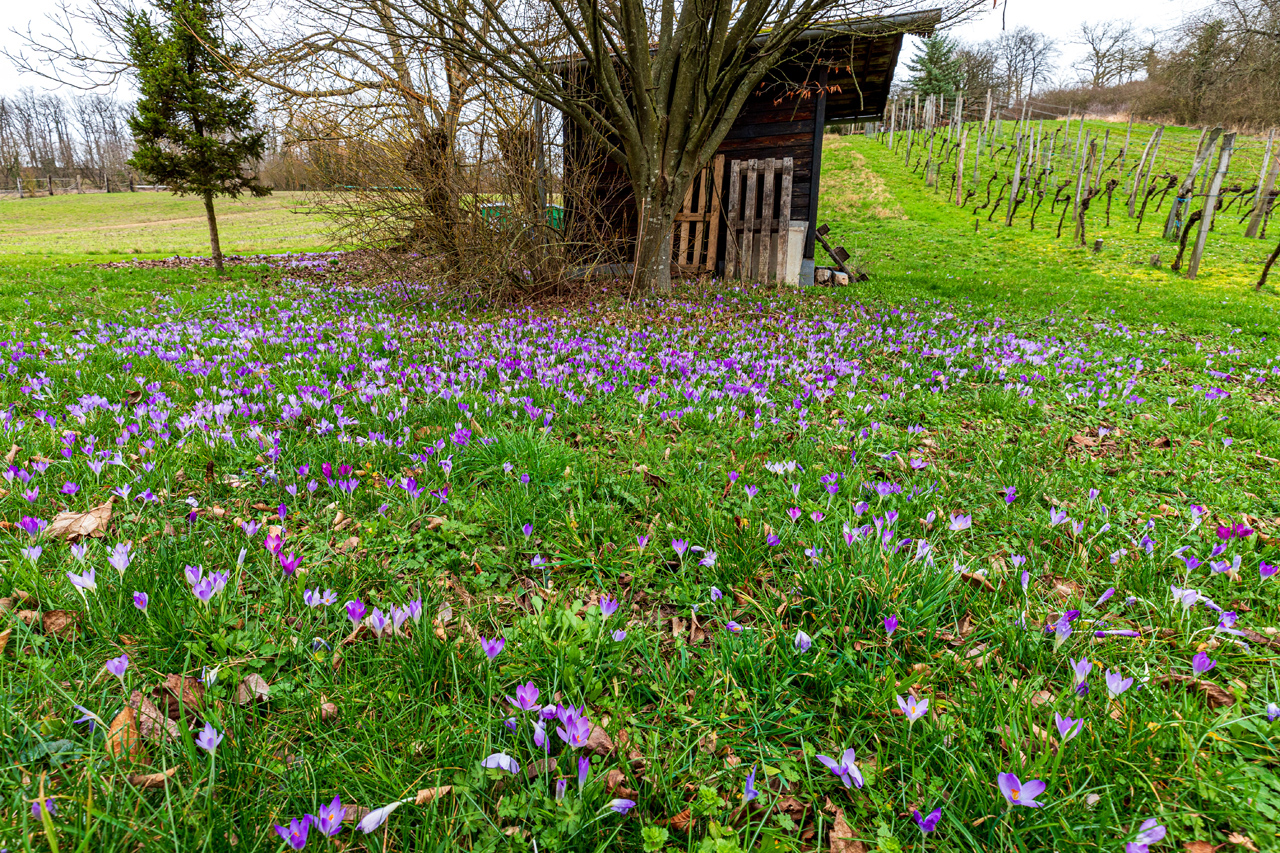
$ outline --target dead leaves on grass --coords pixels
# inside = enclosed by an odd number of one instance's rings
[[[1200,680],[1195,677],[1174,673],[1156,677],[1155,682],[1167,685],[1177,683],[1185,685],[1189,689],[1200,693],[1212,709],[1232,706],[1235,702],[1235,698],[1227,691],[1212,682]]]
[[[66,511],[59,513],[49,525],[45,535],[52,539],[63,539],[70,543],[89,537],[98,538],[103,537],[112,516],[113,497],[105,503],[86,512],[81,513]]]

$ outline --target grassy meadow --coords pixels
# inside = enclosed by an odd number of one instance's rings
[[[0,846],[15,851],[687,851],[1174,851],[1280,849],[1280,585],[1280,370],[1275,289],[1253,293],[1247,267],[1262,249],[1215,238],[1195,283],[1143,265],[1151,245],[1112,233],[1098,256],[1025,230],[991,226],[941,201],[874,140],[837,138],[824,151],[822,220],[872,271],[861,286],[799,291],[703,281],[628,303],[603,289],[576,304],[460,310],[429,283],[367,282],[339,256],[301,255],[215,278],[205,269],[98,269],[83,256],[7,256],[0,268],[0,351],[4,356],[0,504]],[[162,235],[162,215],[133,213]]]

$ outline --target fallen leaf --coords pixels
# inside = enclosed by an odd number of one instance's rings
[[[533,779],[540,775],[554,771],[556,767],[556,760],[551,758],[546,758],[541,760],[528,763],[523,770],[527,779]]]
[[[688,830],[692,822],[691,810],[688,807],[676,815],[664,821],[658,821],[658,823],[664,823],[674,830],[684,832]]]
[[[1181,683],[1203,695],[1211,708],[1218,708],[1232,706],[1235,702],[1234,696],[1222,688],[1212,682],[1199,680],[1191,676],[1172,673],[1155,678],[1155,682],[1164,684]]]
[[[193,677],[169,674],[162,685],[155,690],[154,694],[163,704],[166,715],[173,720],[178,720],[182,709],[199,714],[203,706],[204,689],[202,684]]]
[[[605,729],[597,725],[592,727],[591,731],[585,745],[587,751],[598,756],[607,757],[615,751],[615,745]]]
[[[251,673],[243,679],[238,687],[233,701],[240,706],[254,702],[266,702],[269,697],[269,685],[262,676],[256,673]]]
[[[3,654],[12,633],[12,628],[0,632],[0,654]]]
[[[15,460],[22,449],[18,444],[12,444],[4,459],[6,465],[12,465]]]
[[[1253,853],[1257,853],[1258,849],[1249,837],[1236,832],[1229,832],[1227,837],[1229,842],[1234,844],[1243,846]]]
[[[341,553],[345,553],[353,550],[358,546],[360,541],[359,537],[352,536],[335,546],[335,550]]]
[[[327,700],[320,705],[320,716],[322,721],[331,722],[338,718],[338,708],[336,704]]]
[[[138,691],[133,691],[130,697],[128,705],[136,712],[136,717],[142,736],[147,739],[156,740],[163,738],[175,740],[179,739],[179,731],[177,725],[163,714],[151,700]]]
[[[1183,843],[1183,850],[1187,853],[1215,853],[1217,847],[1209,842],[1201,841],[1189,841]]]
[[[54,636],[60,639],[74,639],[78,631],[81,614],[75,611],[55,610],[44,612],[41,616],[41,624],[43,632],[47,635]]]
[[[141,743],[139,730],[136,720],[136,713],[134,709],[126,705],[116,716],[111,723],[107,738],[107,745],[110,753],[119,760],[131,760],[137,758],[141,751]]]
[[[65,511],[58,514],[50,524],[46,532],[48,538],[61,538],[71,542],[87,537],[101,537],[105,535],[105,529],[112,516],[113,497],[104,504],[83,513]]]
[[[166,784],[168,780],[174,776],[177,770],[176,765],[164,771],[148,774],[136,774],[128,777],[129,783],[135,787],[146,789],[150,789],[162,787]]]
[[[996,590],[995,586],[984,576],[969,572],[961,572],[960,577],[971,585],[981,588],[994,593]]]
[[[38,625],[41,621],[41,613],[36,610],[19,610],[16,615],[19,620],[28,627],[32,627]]]
[[[843,809],[834,806],[834,819],[829,838],[831,853],[866,853],[868,847],[860,841],[855,839],[853,831],[845,819]]]
[[[433,531],[439,528],[447,521],[447,517],[433,516],[427,516],[426,521],[426,529],[429,531]]]
[[[447,785],[419,790],[415,797],[415,805],[420,806],[426,805],[438,798],[451,793],[453,785]]]
[[[611,768],[606,775],[605,783],[607,793],[617,797],[628,798],[635,797],[636,791],[625,786],[626,778],[625,774],[618,768]]]

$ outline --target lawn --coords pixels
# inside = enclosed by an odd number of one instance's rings
[[[1277,849],[1280,836],[1278,622],[1280,543],[1280,349],[1273,340],[1276,296],[1225,276],[1189,283],[1128,262],[1120,251],[1086,255],[1028,233],[982,226],[928,194],[872,140],[838,140],[825,151],[823,220],[870,264],[872,281],[853,289],[763,290],[720,282],[626,304],[605,290],[576,307],[458,310],[429,285],[357,283],[341,258],[294,258],[218,280],[203,270],[138,270],[8,263],[2,328],[5,471],[0,486],[0,741],[0,845],[12,850],[278,850],[781,851]]]
[[[139,192],[123,193],[0,198],[0,244],[5,255],[45,258],[52,256],[140,256],[209,254],[209,233],[202,199],[194,196],[178,197],[169,193]],[[282,192],[263,198],[220,199],[216,203],[222,249],[227,254],[271,253],[324,248],[328,243],[322,218],[309,214],[305,193]]]

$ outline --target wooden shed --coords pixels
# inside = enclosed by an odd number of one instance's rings
[[[930,35],[942,18],[938,9],[818,26],[801,35],[788,59],[780,62],[743,107],[711,163],[691,184],[673,239],[673,275],[714,274],[746,280],[812,282],[823,131],[828,124],[878,120],[883,117],[903,40],[906,34]],[[582,156],[586,140],[571,122],[565,121],[565,186],[590,186],[590,204],[577,204],[571,194],[565,201],[570,217],[590,209],[599,229],[633,248],[637,229],[635,206],[626,172],[614,160]],[[592,181],[584,181],[574,174],[575,164],[591,161]]]

